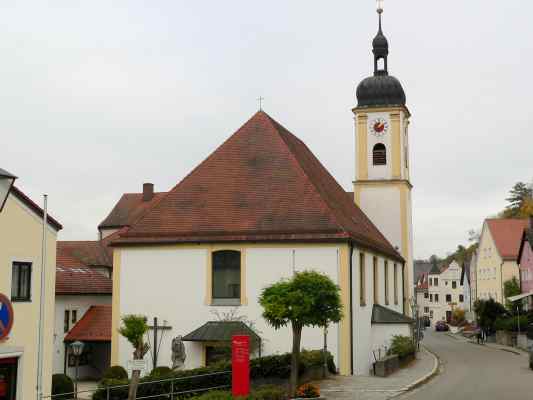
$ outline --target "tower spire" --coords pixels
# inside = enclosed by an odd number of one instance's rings
[[[388,67],[387,63],[388,49],[388,42],[382,31],[383,0],[377,0],[378,25],[378,32],[372,42],[374,58],[374,75],[388,75]]]

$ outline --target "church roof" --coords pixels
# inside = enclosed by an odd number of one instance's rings
[[[403,261],[401,256],[347,194],[303,142],[262,111],[259,111],[236,132],[171,190],[163,196],[138,220],[115,241],[115,245],[136,244],[234,241],[353,241],[361,246]]]

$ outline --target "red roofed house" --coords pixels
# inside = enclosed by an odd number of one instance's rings
[[[57,241],[56,291],[54,337],[54,373],[65,373],[70,376],[74,376],[75,359],[69,352],[68,345],[73,341],[79,340],[85,342],[84,353],[80,359],[79,375],[81,379],[94,379],[100,378],[102,373],[110,364],[111,322],[110,318],[112,287],[110,276],[112,268],[112,251],[107,245],[107,240],[101,241]]]
[[[485,299],[492,298],[501,303],[505,303],[503,287],[505,282],[515,277],[519,279],[519,271],[517,260],[521,240],[524,229],[528,224],[528,219],[486,219],[484,222],[478,248],[476,263],[476,294],[478,299]]]

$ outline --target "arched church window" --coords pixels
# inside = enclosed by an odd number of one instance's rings
[[[386,148],[384,144],[380,143],[377,143],[373,148],[373,165],[386,165]]]
[[[380,72],[381,71],[385,70],[385,59],[382,57],[381,57],[377,59],[377,68]]]
[[[221,301],[225,303],[231,302],[236,304],[240,304],[241,280],[241,252],[232,250],[217,251],[212,253],[212,293],[213,301],[217,303]]]

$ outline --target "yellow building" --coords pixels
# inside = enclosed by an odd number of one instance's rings
[[[0,398],[8,400],[21,399],[27,400],[36,398],[36,391],[38,371],[38,350],[42,253],[43,210],[19,190],[13,187],[0,214],[0,295],[0,336]],[[46,265],[44,301],[43,352],[43,395],[50,395],[51,387],[52,365],[56,254],[56,245],[57,233],[63,227],[55,220],[49,217],[46,232]],[[12,320],[11,329],[4,322],[8,320]]]
[[[528,222],[526,219],[522,220],[518,219],[488,219],[484,221],[480,239],[475,267],[476,285],[476,293],[477,299],[487,299],[492,298],[501,303],[505,303],[503,286],[505,282],[515,277],[519,280],[519,269],[517,263],[517,257],[522,233]]]

